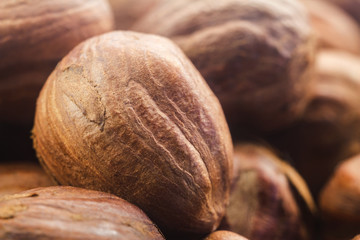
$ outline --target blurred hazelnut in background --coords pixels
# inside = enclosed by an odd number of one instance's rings
[[[149,12],[153,9],[159,4],[166,1],[179,1],[177,0],[109,0],[115,19],[115,25],[116,29],[125,30],[129,29],[136,21],[144,15]]]
[[[360,152],[360,67],[360,57],[347,52],[332,50],[323,50],[317,54],[315,68],[315,80],[313,84],[312,96],[302,117],[289,128],[278,132],[272,136],[270,142],[284,153],[292,160],[295,167],[306,180],[315,196],[317,196],[320,190],[328,179],[336,165],[341,161]]]
[[[291,0],[254,0],[250,1],[242,0],[226,0],[222,1],[204,0],[184,0],[182,1],[171,1],[160,4],[137,22],[131,29],[137,31],[161,35],[172,39],[177,43],[198,69],[218,98],[222,106],[228,123],[234,137],[236,131],[254,133],[282,128],[298,118],[302,112],[307,100],[308,90],[311,80],[309,76],[311,72],[314,49],[313,40],[306,11],[299,1]]]
[[[59,61],[74,47],[82,41],[90,37],[109,31],[113,29],[113,16],[107,0],[34,0],[30,1],[16,0],[1,0],[0,5],[0,94],[0,123],[31,125],[33,122],[36,99],[42,86]]]
[[[304,181],[296,171],[283,161],[278,158],[272,151],[262,145],[246,143],[242,143],[235,146],[234,161],[234,176],[230,198],[230,203],[223,221],[222,228],[238,233],[252,240],[271,239],[316,239],[314,230],[307,227],[307,218],[316,215],[316,207],[309,191]],[[307,203],[306,209],[301,208],[296,196],[297,195],[301,196],[303,202]],[[306,216],[306,212],[311,215]]]

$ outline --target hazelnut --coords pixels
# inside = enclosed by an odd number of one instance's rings
[[[39,187],[45,187],[54,185],[51,179],[47,175],[38,163],[34,162],[21,162],[1,163],[0,166],[0,197],[6,194],[11,194],[34,188]]]
[[[85,41],[70,52],[57,66],[46,82],[38,98],[33,133],[34,144],[38,157],[45,168],[60,184],[88,188],[113,193],[138,206],[166,233],[175,235],[196,233],[205,234],[215,230],[224,214],[229,195],[230,181],[232,165],[232,144],[230,134],[219,102],[199,73],[178,47],[167,39],[152,35],[121,31],[105,34]]]
[[[217,230],[219,231],[216,231],[207,236],[204,240],[247,240],[247,239],[233,232],[229,231],[221,230]]]
[[[58,62],[65,55],[80,42],[88,38],[111,30],[113,26],[113,20],[111,10],[106,0],[34,0],[30,1],[18,0],[1,0],[0,7],[0,37],[0,122],[23,124],[33,124],[36,99],[43,84]]]
[[[359,174],[360,164],[360,155],[356,155],[340,164],[336,169],[332,176],[321,192],[319,200],[319,205],[325,224],[325,235],[329,235],[325,239],[351,239],[354,235],[359,233],[360,225],[360,178]]]
[[[147,239],[160,240],[164,239],[158,229],[144,213],[138,208],[122,199],[110,194],[94,191],[71,187],[58,187],[37,188],[12,195],[7,195],[0,198],[0,238],[13,240],[22,239],[58,239],[77,240],[81,239],[98,240],[118,239],[119,240],[138,240]]]
[[[302,0],[306,7],[309,12],[312,27],[319,41],[318,45],[322,48],[334,48],[339,49],[357,54],[360,54],[360,32],[359,27],[355,20],[350,17],[347,13],[330,2],[326,1]]]
[[[315,214],[316,208],[313,199],[305,183],[298,173],[286,163],[280,160],[276,155],[266,148],[260,145],[254,144],[240,144],[235,147],[234,160],[234,179],[233,179],[229,205],[227,209],[222,228],[238,233],[252,240],[273,239],[310,239],[310,234],[305,223],[305,212],[300,207],[292,187],[296,189],[305,202],[307,203],[310,210]]]
[[[360,101],[360,57],[347,52],[331,50],[324,51],[319,52],[316,58],[315,73],[315,80],[313,86],[312,95],[303,116],[289,128],[283,131],[277,133],[270,137],[269,141],[285,152],[287,152],[294,162],[294,165],[300,173],[307,181],[314,195],[317,195],[330,176],[337,163],[360,152],[360,111],[359,107]]]
[[[356,235],[358,236],[356,236],[351,240],[360,240],[360,235]]]
[[[112,7],[115,19],[116,29],[121,29],[125,30],[130,28],[137,20],[157,6],[160,3],[169,0],[109,0],[110,6]]]
[[[311,79],[307,76],[310,71],[313,53],[313,42],[305,9],[297,0],[224,0],[220,1],[206,0],[200,1],[185,0],[181,1],[170,1],[160,5],[135,23],[132,30],[162,35],[170,38],[178,44],[195,65],[219,99],[232,132],[240,128],[239,132],[248,131],[269,131],[283,127],[298,117],[306,103],[307,88]]]

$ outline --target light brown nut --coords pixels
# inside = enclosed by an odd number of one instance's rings
[[[216,231],[207,236],[204,240],[247,240],[247,239],[233,232],[223,230],[220,230]]]
[[[19,0],[1,0],[0,5],[0,99],[0,122],[6,122],[28,124],[33,124],[36,99],[42,86],[59,61],[74,47],[82,41],[90,37],[112,30],[113,26],[113,17],[107,1],[103,0],[33,0],[29,1]]]
[[[23,161],[21,162],[17,162],[5,163],[7,162],[0,163],[0,197],[7,194],[12,194],[26,190],[39,187],[45,187],[54,185],[53,181],[47,175],[38,163],[34,162],[29,162]]]
[[[356,234],[358,234],[360,227],[360,178],[359,174],[360,164],[360,154],[345,161],[338,166],[334,173],[321,192],[319,200],[319,206],[322,213],[325,224],[325,233],[326,239],[351,239]]]
[[[286,163],[282,161],[268,149],[260,145],[243,143],[236,146],[234,156],[234,176],[230,198],[230,202],[222,226],[223,228],[240,234],[252,240],[271,239],[310,239],[312,233],[309,232],[305,222],[305,212],[300,207],[295,194],[299,194],[306,202],[311,211],[315,214],[316,208],[314,202],[308,189],[305,183],[295,170]],[[298,192],[293,192],[293,186]]]
[[[334,48],[358,54],[360,53],[360,31],[359,26],[355,20],[350,17],[347,13],[330,2],[326,1],[312,0],[302,0],[306,7],[309,12],[312,27],[319,41],[318,45],[322,48]]]
[[[0,200],[0,238],[6,240],[34,239],[53,240],[81,240],[85,239],[94,240],[108,240],[112,239],[131,240],[140,240],[144,239],[155,240],[162,240],[164,239],[155,225],[139,208],[113,195],[106,193],[71,187],[50,187],[46,188],[39,188],[26,191],[17,194],[3,196]]]
[[[242,131],[269,131],[283,127],[297,118],[302,111],[306,100],[308,83],[312,79],[307,76],[311,68],[313,52],[313,43],[305,9],[297,0],[225,0],[221,1],[207,0],[185,0],[183,1],[171,1],[158,7],[142,18],[133,26],[132,30],[158,34],[171,38],[178,44],[198,69],[219,99],[221,103],[230,128],[238,128]]]
[[[164,232],[176,234],[187,233],[207,234],[216,229],[224,213],[229,194],[232,159],[232,144],[230,134],[219,102],[199,73],[177,46],[167,39],[152,35],[119,31],[99,36],[86,41],[77,47],[64,58],[48,79],[38,99],[34,129],[34,145],[40,160],[49,173],[61,184],[95,189],[113,193],[135,204],[145,211]]]
[[[282,150],[287,152],[294,161],[295,166],[308,183],[314,195],[317,195],[326,182],[338,162],[343,160],[360,152],[360,97],[359,93],[360,89],[360,57],[346,52],[338,51],[324,50],[319,53],[316,58],[315,71],[315,79],[311,98],[303,116],[290,128],[276,134],[270,141]]]

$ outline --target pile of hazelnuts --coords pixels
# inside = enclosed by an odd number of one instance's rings
[[[0,0],[0,239],[78,240],[83,239],[162,240],[350,240],[360,239],[360,208],[360,0],[69,0]]]

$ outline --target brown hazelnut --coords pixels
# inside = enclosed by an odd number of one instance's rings
[[[72,48],[85,39],[111,30],[113,26],[113,17],[107,1],[103,0],[35,0],[31,1],[17,0],[1,0],[0,5],[0,34],[1,38],[0,45],[0,122],[27,124],[33,124],[36,99],[43,84],[56,65]]]
[[[358,25],[355,20],[344,11],[335,5],[330,2],[326,1],[308,0],[302,0],[306,7],[309,12],[312,27],[319,41],[318,45],[322,48],[334,48],[339,49],[357,54],[360,54],[360,30]]]
[[[0,197],[7,194],[11,194],[34,188],[41,187],[45,187],[55,185],[50,178],[44,171],[38,163],[34,162],[24,162],[0,163]]]
[[[0,238],[5,240],[36,239],[57,239],[78,240],[82,239],[95,240],[107,240],[111,239],[132,240],[141,240],[143,239],[160,240],[164,239],[158,229],[146,215],[137,207],[113,195],[106,193],[71,187],[50,187],[46,188],[39,188],[26,191],[16,194],[3,196],[0,200]]]
[[[236,146],[234,156],[234,176],[230,198],[230,202],[223,223],[223,228],[236,232],[252,240],[274,239],[310,239],[310,234],[304,221],[302,209],[301,210],[292,187],[294,186],[298,192],[307,204],[311,211],[315,213],[316,209],[313,199],[304,181],[291,166],[282,161],[273,153],[268,149],[260,145],[243,143]]]
[[[145,211],[165,233],[178,235],[189,233],[207,234],[217,228],[224,213],[229,194],[232,160],[232,144],[230,134],[219,102],[199,73],[178,47],[167,39],[153,35],[119,31],[98,36],[84,42],[69,53],[58,65],[45,84],[38,99],[33,133],[34,145],[41,163],[60,184],[76,186],[113,193],[135,204]]]
[[[217,230],[219,231],[216,231],[207,236],[204,240],[247,240],[247,239],[233,232],[229,231],[221,230]]]
[[[316,58],[315,71],[315,80],[313,86],[312,95],[304,114],[293,126],[272,136],[270,142],[285,152],[286,151],[294,162],[294,165],[300,173],[307,181],[314,195],[317,195],[326,182],[338,162],[343,160],[360,152],[360,97],[359,93],[360,89],[360,58],[350,53],[339,51],[324,50],[319,53]]]
[[[115,19],[116,29],[121,29],[125,30],[130,28],[137,20],[157,6],[160,3],[169,0],[109,0],[110,6],[112,7]],[[170,0],[173,1],[175,0]]]
[[[191,60],[201,73],[222,104],[226,118],[231,129],[239,128],[243,131],[268,131],[283,127],[297,118],[302,111],[306,100],[308,82],[312,79],[307,76],[311,67],[313,51],[313,43],[305,9],[297,0],[224,0],[220,1],[206,0],[184,0],[182,1],[170,1],[160,5],[142,18],[131,28],[136,31],[145,32],[166,36],[174,40]]]
[[[321,192],[319,200],[319,206],[325,223],[326,239],[351,239],[354,235],[359,233],[360,227],[360,178],[359,174],[360,166],[360,154],[345,161],[338,166],[330,179]]]

